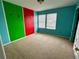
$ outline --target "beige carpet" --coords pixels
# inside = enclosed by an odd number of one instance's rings
[[[8,59],[75,59],[73,52],[73,48],[72,43],[67,40],[68,39],[53,36],[48,35],[44,34],[33,34],[31,35],[30,35],[25,38],[14,43],[10,44],[6,46],[5,45],[5,50],[7,58]]]
[[[0,59],[5,59],[4,53],[2,47],[1,42],[0,44]]]

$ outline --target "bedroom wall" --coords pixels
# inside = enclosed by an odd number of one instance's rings
[[[9,39],[8,34],[7,27],[4,15],[3,11],[2,2],[1,0],[0,1],[0,33],[2,37],[2,43],[5,44],[9,43]]]
[[[24,29],[24,23],[23,18],[22,7],[16,5],[3,1],[5,11],[6,19],[8,27],[10,38],[11,42],[12,41],[16,40],[25,36]]]
[[[41,11],[37,12],[38,15],[45,14],[53,13],[57,13],[57,17],[56,30],[52,30],[40,28],[38,28],[37,32],[47,33],[48,34],[60,36],[67,38],[69,38],[70,40],[72,30],[72,26],[73,22],[75,19],[74,20],[74,16],[76,9],[76,5],[74,5],[72,6],[64,7],[55,9],[51,9],[43,11]],[[72,34],[73,34],[73,33],[72,32]]]
[[[37,17],[38,19],[37,14],[37,12],[35,10],[34,15],[34,23],[35,31],[34,29],[35,33],[36,33],[38,29],[38,22]]]
[[[30,34],[34,33],[34,11],[27,8],[23,8],[24,13],[23,17],[24,15],[24,18],[25,30],[26,35],[30,35]]]

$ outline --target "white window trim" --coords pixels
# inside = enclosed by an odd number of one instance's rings
[[[39,28],[45,28],[45,24],[46,18],[46,14],[42,14],[44,15],[39,15]],[[42,18],[43,18],[43,19],[42,20]]]
[[[56,28],[57,15],[57,13],[49,13],[51,14],[47,14],[47,24],[46,28],[48,29],[52,29],[55,30]],[[49,17],[50,17],[50,18],[49,19]],[[49,20],[49,21],[48,22],[48,20]]]

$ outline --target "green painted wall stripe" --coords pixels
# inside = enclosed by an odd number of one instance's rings
[[[25,36],[24,31],[24,24],[22,11],[22,7],[9,3],[4,1],[3,4],[4,2],[4,6],[6,17],[8,28],[9,30],[10,40],[13,41]]]

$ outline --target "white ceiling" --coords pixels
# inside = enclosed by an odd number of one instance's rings
[[[4,0],[12,3],[13,3],[17,5],[25,7],[36,11],[46,10],[49,9],[62,7],[67,6],[69,6],[77,3],[77,0],[46,0],[41,4],[38,3],[37,0]]]

